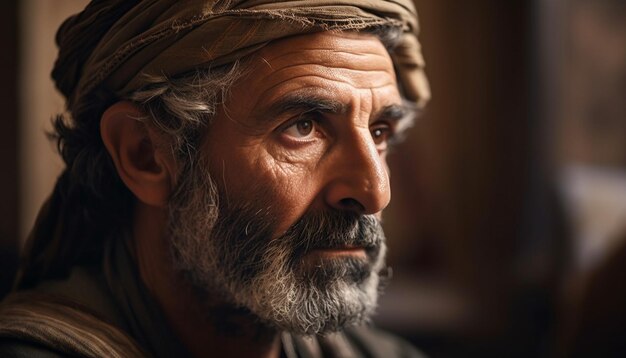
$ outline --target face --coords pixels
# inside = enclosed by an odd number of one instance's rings
[[[371,35],[322,33],[294,37],[272,43],[255,54],[248,63],[246,74],[233,87],[228,98],[211,124],[198,165],[189,168],[170,203],[170,233],[175,262],[196,287],[207,293],[249,310],[270,325],[297,333],[309,334],[335,330],[367,319],[375,308],[381,270],[384,266],[385,243],[379,216],[391,197],[386,159],[389,142],[407,114],[398,91],[391,59],[381,42]]]

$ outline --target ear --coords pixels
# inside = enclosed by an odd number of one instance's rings
[[[116,103],[107,109],[102,116],[100,123],[101,136],[105,146],[111,157],[121,179],[138,200],[152,206],[165,207],[172,189],[175,172],[175,167],[173,158],[168,157],[158,148],[159,135],[139,119],[146,116],[134,103],[126,101]]]

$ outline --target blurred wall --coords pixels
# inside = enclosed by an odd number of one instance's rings
[[[39,208],[51,190],[62,165],[52,143],[46,139],[46,132],[50,130],[50,120],[53,115],[63,111],[63,101],[54,88],[49,75],[57,52],[54,40],[56,29],[65,18],[81,9],[89,1],[83,0],[24,0],[0,2],[0,39],[3,45],[3,54],[0,58],[0,104],[3,110],[3,118],[0,122],[0,162],[3,166],[0,180],[0,297],[10,288],[16,268],[18,252],[34,221]]]
[[[626,252],[626,20],[626,2],[619,0],[570,0],[561,2],[560,10],[562,17],[560,42],[552,42],[552,58],[547,61],[552,67],[551,75],[555,95],[552,108],[555,139],[553,143],[555,170],[571,229],[569,261],[564,276],[561,295],[556,310],[559,316],[557,353],[564,357],[585,357],[589,356],[626,357],[626,282],[624,275]]]
[[[37,212],[44,201],[50,194],[57,177],[63,167],[62,161],[56,152],[55,144],[46,139],[46,133],[51,130],[51,117],[64,111],[64,101],[53,85],[50,75],[57,53],[55,41],[56,30],[67,17],[81,10],[89,2],[85,0],[22,0],[20,4],[21,45],[20,70],[20,166],[19,170],[21,186],[20,195],[21,206],[20,215],[19,238],[23,240],[33,225]]]
[[[390,258],[395,263],[397,276],[411,276],[403,282],[413,285],[416,299],[405,305],[415,312],[405,326],[409,336],[433,338],[419,343],[424,346],[442,338],[451,350],[437,354],[452,355],[460,351],[499,354],[532,355],[537,345],[523,340],[533,340],[528,331],[536,330],[534,319],[519,311],[518,293],[526,289],[526,276],[534,274],[539,282],[548,278],[547,270],[526,265],[543,243],[527,252],[527,237],[531,236],[532,218],[527,214],[534,205],[531,167],[538,165],[531,160],[534,133],[538,119],[533,116],[533,35],[534,3],[527,1],[500,1],[494,0],[462,1],[416,0],[422,31],[421,36],[433,97],[422,120],[416,125],[406,143],[390,157],[392,174],[392,204],[385,216],[390,245]],[[404,294],[393,295],[393,280],[390,285],[390,297],[382,297],[389,306],[399,305]],[[436,349],[446,349],[440,343]]]
[[[18,79],[16,69],[18,65],[18,7],[16,2],[10,1],[0,2],[0,41],[3,47],[3,53],[0,57],[0,108],[2,108],[2,118],[0,122],[0,162],[2,166],[0,177],[0,297],[7,291],[10,286],[15,269],[17,249],[17,238],[19,234],[19,209],[20,205],[18,191],[19,185],[18,174],[19,170],[17,153],[18,141],[18,114],[17,95]]]

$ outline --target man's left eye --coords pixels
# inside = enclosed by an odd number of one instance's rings
[[[379,124],[372,126],[370,130],[375,144],[380,145],[386,145],[390,138],[393,134],[392,129],[388,124]]]

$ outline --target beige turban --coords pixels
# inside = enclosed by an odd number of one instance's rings
[[[422,107],[430,97],[428,84],[424,72],[424,63],[417,37],[418,31],[417,15],[412,0],[301,0],[281,1],[259,0],[147,0],[140,1],[118,0],[94,0],[80,13],[68,19],[58,31],[59,57],[52,74],[58,87],[68,100],[70,109],[96,88],[102,86],[121,97],[143,86],[145,75],[176,76],[197,68],[207,68],[229,63],[261,48],[271,41],[293,35],[327,30],[342,31],[359,30],[381,26],[401,27],[403,34],[399,45],[393,52],[392,56],[405,96]]]

